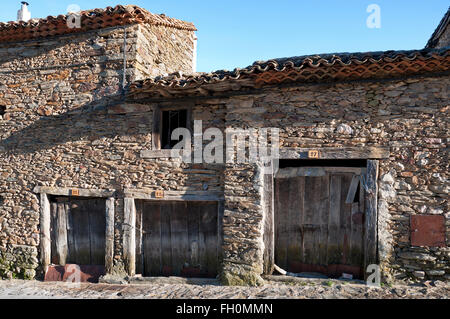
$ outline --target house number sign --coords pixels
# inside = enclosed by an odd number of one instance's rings
[[[156,190],[155,193],[155,197],[158,198],[164,198],[164,191],[162,190]]]
[[[71,189],[70,192],[70,196],[79,196],[79,190],[77,189]]]
[[[308,153],[308,158],[314,159],[318,159],[320,156],[320,152],[317,150],[309,150]]]

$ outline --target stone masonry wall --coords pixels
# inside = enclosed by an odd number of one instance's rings
[[[0,120],[0,276],[33,278],[36,273],[39,242],[39,196],[32,191],[35,186],[44,186],[115,190],[119,193],[126,188],[145,189],[223,191],[225,198],[223,229],[224,239],[221,277],[226,284],[260,284],[262,275],[264,222],[261,172],[258,165],[185,164],[181,160],[143,156],[143,151],[151,151],[153,111],[155,104],[144,105],[121,100],[123,28],[113,28],[82,34],[0,47],[0,105],[7,108]],[[251,95],[198,101],[193,105],[192,118],[203,121],[203,130],[213,126],[223,130],[228,128],[279,127],[281,147],[297,147],[308,148],[335,147],[390,146],[390,159],[380,160],[379,207],[380,262],[385,278],[449,278],[450,216],[448,210],[448,105],[450,80],[447,75],[393,80],[301,85],[295,87],[273,88]],[[142,35],[153,28],[129,25],[127,32],[128,81],[162,72],[189,71],[190,34],[185,47],[179,45],[184,32],[173,32],[175,39],[164,31],[154,37]],[[411,247],[410,215],[444,215],[446,223],[446,248]],[[123,198],[119,195],[116,199],[114,262],[117,270],[123,269],[122,225],[123,221]],[[166,38],[168,34],[181,54],[179,60],[171,54],[153,50],[152,41]],[[168,67],[171,63],[165,59],[175,59],[173,71]],[[158,64],[156,52],[165,58]]]
[[[43,186],[114,190],[120,194],[124,189],[163,189],[167,191],[223,191],[223,165],[186,164],[177,159],[141,157],[141,152],[151,150],[152,109],[150,105],[118,104],[103,109],[89,110],[79,113],[45,117],[0,142],[7,152],[0,154],[4,163],[0,168],[5,178],[2,182],[2,198],[3,226],[1,232],[3,242],[6,247],[17,244],[38,247],[39,241],[38,227],[39,219],[38,194],[31,193],[35,185]],[[116,198],[115,219],[114,262],[120,270],[123,264],[122,228],[123,222],[123,197]],[[193,119],[202,119],[205,127],[220,127],[220,118],[224,116],[222,111],[212,108],[207,112],[202,112],[200,108],[193,106]]]
[[[379,259],[385,279],[418,278],[450,278],[450,215],[448,208],[449,181],[448,176],[448,126],[450,78],[446,76],[402,79],[398,80],[309,85],[288,88],[272,89],[258,95],[233,97],[227,103],[226,127],[244,128],[251,127],[280,127],[280,147],[299,147],[304,148],[339,147],[390,146],[390,158],[380,161],[379,184]],[[254,174],[254,170],[241,170],[236,167],[227,167],[225,180],[226,208],[224,225],[230,222],[234,227],[224,228],[225,238],[232,238],[232,243],[224,246],[227,255],[234,256],[234,260],[246,260],[248,255],[259,256],[262,249],[257,239],[262,237],[262,213],[259,196],[253,196],[254,188],[240,195],[239,205],[235,205],[236,199],[227,195],[238,191],[250,178],[243,179],[243,173]],[[410,215],[445,215],[447,247],[411,247]],[[261,274],[261,267],[242,267],[240,262],[230,262],[229,268],[237,274],[237,278],[253,278]],[[254,236],[240,238],[237,234],[253,232]],[[241,218],[251,220],[248,224],[240,223]],[[251,260],[256,263],[260,261],[258,256]]]
[[[254,164],[240,165],[230,164],[226,166],[225,175],[225,207],[223,223],[224,244],[223,247],[224,253],[223,268],[221,274],[221,282],[227,285],[259,285],[263,283],[261,276],[263,270],[263,262],[264,244],[262,239],[263,233],[263,222],[264,216],[262,212],[263,207],[261,191],[263,187],[262,175],[259,167]]]
[[[434,47],[439,48],[450,46],[450,25],[447,25],[446,29],[445,30],[442,34]]]
[[[175,72],[187,73],[189,74],[193,72],[194,54],[194,41],[195,33],[190,31],[174,29],[175,28],[161,28],[157,26],[145,24],[138,26],[139,30],[137,40],[137,58],[134,67],[136,70],[136,80],[155,77],[159,75],[168,74]]]
[[[117,106],[121,99],[123,68],[124,28],[118,27],[20,43],[4,43],[0,45],[0,104],[2,112],[0,120],[0,276],[33,278],[36,273],[39,242],[39,195],[32,192],[35,186],[75,187],[79,188],[120,190],[126,187],[150,187],[155,185],[167,189],[190,187],[200,187],[194,178],[175,178],[185,168],[178,164],[167,162],[163,165],[139,159],[140,151],[150,148],[152,114],[149,106]],[[127,83],[143,76],[137,65],[144,65],[153,75],[181,70],[187,72],[193,67],[190,52],[192,35],[187,32],[168,31],[169,28],[145,27],[133,25],[126,27],[127,37]],[[115,263],[121,264],[121,223],[123,219],[123,201],[117,199]],[[141,47],[143,32],[147,36],[158,42],[158,51],[149,51]],[[168,54],[161,49],[175,40],[167,34],[174,34],[180,50]],[[209,188],[220,188],[220,181],[210,181]],[[207,170],[198,174],[208,175]],[[159,60],[154,55],[161,53]]]

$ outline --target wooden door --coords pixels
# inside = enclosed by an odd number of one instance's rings
[[[80,199],[59,197],[52,201],[51,208],[51,253],[52,263],[56,265],[76,264],[79,265],[105,265],[105,250],[106,214],[105,199]]]
[[[154,201],[136,201],[136,272],[146,276],[172,276],[195,277],[215,277],[218,271],[219,255],[218,220],[218,202],[176,202]]]
[[[280,267],[288,271],[296,273],[303,272],[316,272],[325,274],[331,277],[339,277],[344,273],[352,274],[356,278],[362,278],[362,269],[364,261],[364,188],[359,180],[365,169],[361,168],[329,167],[303,167],[280,169],[275,179],[275,263]]]

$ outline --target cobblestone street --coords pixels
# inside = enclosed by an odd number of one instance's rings
[[[32,299],[36,298],[51,299],[57,299],[61,298],[68,299],[125,299],[129,298],[138,299],[232,299],[238,298],[243,299],[285,298],[302,299],[368,299],[375,298],[392,299],[405,298],[448,299],[450,295],[450,285],[441,281],[429,282],[416,285],[395,285],[391,287],[383,287],[379,288],[369,287],[363,284],[336,280],[310,279],[295,279],[288,282],[274,281],[266,281],[266,285],[259,287],[233,287],[221,286],[212,280],[206,284],[182,284],[178,283],[172,284],[167,280],[163,279],[159,281],[136,284],[119,285],[105,284],[93,284],[83,283],[79,287],[61,282],[48,282],[13,280],[6,280],[0,281],[0,299]]]

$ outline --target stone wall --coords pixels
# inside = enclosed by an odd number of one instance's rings
[[[32,279],[35,277],[36,273],[35,269],[38,267],[38,252],[36,247],[25,245],[10,245],[7,247],[0,247],[0,278],[17,279],[15,278]]]
[[[223,192],[225,198],[223,226],[223,261],[221,277],[225,284],[260,284],[263,270],[264,202],[262,173],[259,164],[186,164],[177,159],[162,158],[157,150],[152,150],[153,110],[159,105],[155,103],[142,104],[122,100],[121,91],[124,34],[122,28],[111,28],[88,33],[17,44],[4,44],[0,49],[0,104],[7,109],[0,119],[0,271],[3,276],[32,278],[38,269],[36,261],[39,244],[39,196],[32,191],[35,186],[42,186],[116,190],[114,249],[115,272],[123,272],[123,189],[163,189],[167,191],[208,191]],[[386,278],[449,278],[450,216],[448,210],[448,107],[450,81],[448,76],[430,76],[405,79],[324,84],[300,84],[296,86],[261,89],[258,93],[224,98],[199,99],[191,103],[193,120],[202,120],[203,130],[213,126],[223,131],[228,128],[280,127],[280,146],[300,148],[390,146],[390,157],[380,161],[379,198],[379,249],[380,263]],[[182,31],[160,30],[152,26],[127,26],[127,81],[174,71],[191,72],[193,34]],[[445,215],[447,247],[435,248],[411,247],[410,215]],[[155,47],[155,41],[164,41],[169,36],[169,42]],[[165,104],[185,103],[168,99]]]
[[[261,277],[263,270],[263,255],[264,251],[263,234],[263,218],[264,220],[262,197],[263,181],[260,168],[256,164],[238,165],[232,164],[226,166],[225,175],[225,206],[223,226],[224,242],[223,248],[224,254],[223,268],[221,274],[221,281],[227,285],[259,285],[264,282]]]
[[[148,105],[131,105],[121,104],[101,110],[86,110],[82,113],[67,114],[46,117],[8,137],[0,143],[7,151],[1,154],[3,164],[0,169],[4,177],[2,181],[2,217],[3,225],[1,233],[3,245],[20,244],[37,247],[39,243],[38,227],[39,219],[39,206],[37,195],[32,193],[34,186],[68,187],[73,188],[114,190],[120,193],[125,189],[163,189],[167,191],[223,191],[222,165],[186,164],[177,159],[143,157],[140,152],[151,150],[152,111]],[[123,264],[122,251],[123,198],[117,198],[115,213],[115,264]],[[200,109],[194,107],[193,118],[206,118],[198,115]],[[205,127],[218,126],[204,119]],[[217,111],[214,121],[220,119]]]
[[[440,37],[437,42],[434,46],[436,48],[441,48],[445,47],[450,46],[450,23],[446,28],[445,30]]]
[[[379,257],[385,279],[416,278],[448,278],[450,273],[449,253],[450,231],[450,216],[448,212],[448,122],[450,81],[447,77],[429,77],[384,81],[376,81],[310,85],[279,89],[271,89],[261,94],[230,98],[227,104],[226,127],[280,127],[280,147],[299,147],[303,148],[389,146],[391,155],[388,159],[380,160],[379,199],[378,209]],[[259,240],[239,239],[238,235],[253,231],[257,238],[261,236],[262,211],[259,197],[248,191],[239,200],[241,205],[234,205],[235,199],[227,197],[225,224],[231,223],[234,227],[224,228],[225,237],[233,238],[233,244],[224,246],[225,252],[236,260],[246,260],[248,256],[256,256],[251,260],[258,264],[261,248]],[[446,247],[427,248],[411,247],[410,216],[416,214],[446,216]],[[225,192],[238,192],[243,182],[240,170],[232,166],[225,171]],[[247,268],[247,279],[261,274],[261,267]],[[243,278],[241,262],[231,263],[239,278]],[[242,218],[255,221],[246,226],[239,223]],[[247,174],[254,171],[246,170]]]
[[[3,275],[33,277],[37,265],[34,260],[40,242],[39,229],[39,196],[32,191],[35,186],[71,187],[120,190],[126,187],[150,187],[156,185],[166,189],[187,187],[189,183],[195,184],[195,178],[174,182],[174,176],[184,169],[182,165],[168,162],[162,165],[139,159],[140,151],[150,148],[152,116],[151,107],[139,105],[117,106],[121,99],[124,55],[124,27],[113,27],[89,32],[19,43],[0,43],[0,104],[2,112],[0,116],[0,241],[0,268]],[[154,75],[177,71],[190,72],[192,68],[193,46],[193,33],[165,27],[131,25],[126,27],[127,59],[126,79],[128,83],[148,74]],[[115,252],[117,265],[121,264],[121,225],[123,218],[121,211],[122,204],[119,198],[117,202]],[[210,188],[220,188],[220,181],[211,181]],[[22,259],[16,262],[11,257]],[[147,43],[143,37],[150,39]]]
[[[139,30],[137,38],[137,56],[135,65],[133,66],[136,70],[136,80],[157,77],[155,76],[177,72],[191,74],[193,70],[195,54],[194,51],[194,41],[195,33],[190,31],[182,30],[171,28],[163,28],[152,25],[147,24],[138,26]]]

